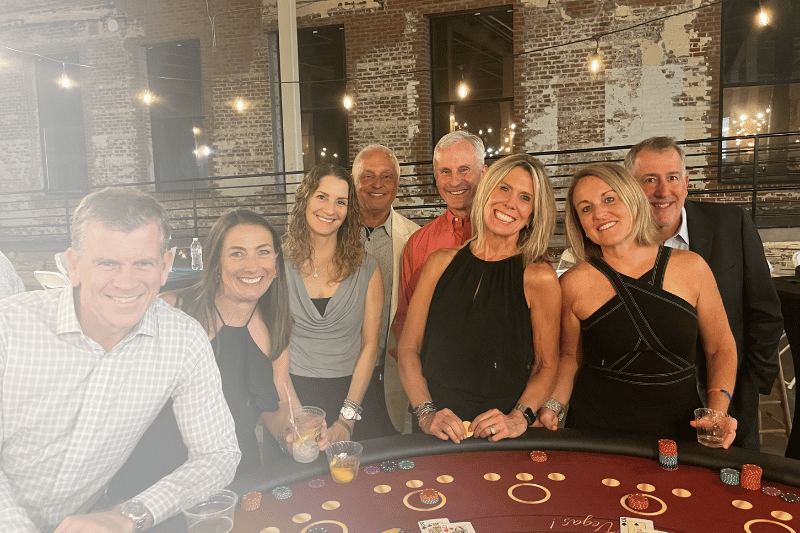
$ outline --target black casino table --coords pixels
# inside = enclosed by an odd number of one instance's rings
[[[519,438],[492,443],[474,437],[457,444],[425,435],[410,435],[365,441],[360,471],[353,482],[339,484],[331,478],[323,452],[318,460],[303,466],[288,459],[271,467],[271,472],[251,472],[235,481],[231,487],[241,496],[249,491],[262,493],[258,509],[236,511],[233,533],[347,533],[418,532],[418,521],[445,518],[453,522],[470,521],[476,533],[549,532],[618,532],[620,516],[653,520],[655,530],[672,533],[721,532],[775,533],[800,532],[800,505],[785,493],[800,495],[800,461],[737,449],[708,449],[695,442],[678,441],[678,468],[666,471],[658,464],[658,440],[615,435],[597,436],[564,429],[554,432],[533,428]],[[761,491],[723,484],[720,477],[721,468],[741,469],[743,464],[758,464],[763,470]],[[628,505],[628,495],[643,494],[647,501],[646,510],[635,510]],[[439,494],[439,501],[431,506],[421,502],[420,492],[432,488]],[[545,451],[546,461],[532,461],[530,451]]]

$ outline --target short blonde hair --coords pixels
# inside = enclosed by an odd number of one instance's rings
[[[574,173],[567,193],[566,214],[566,231],[569,244],[577,261],[584,261],[590,258],[599,258],[603,256],[600,246],[592,241],[587,237],[579,218],[577,210],[574,204],[574,191],[578,183],[584,178],[591,176],[599,178],[614,190],[631,213],[632,225],[631,232],[636,243],[642,246],[648,246],[656,243],[657,227],[653,219],[650,204],[640,185],[629,171],[616,163],[598,162],[583,167]]]
[[[533,210],[530,224],[520,231],[517,243],[518,251],[522,254],[525,265],[535,262],[546,260],[549,242],[554,232],[556,220],[556,207],[554,194],[549,177],[542,163],[532,156],[525,154],[515,154],[501,159],[492,164],[478,185],[471,212],[471,220],[473,231],[473,239],[480,248],[485,241],[488,230],[484,217],[484,210],[494,189],[515,168],[523,168],[531,177],[533,188]]]

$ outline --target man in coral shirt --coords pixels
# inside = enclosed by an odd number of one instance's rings
[[[437,188],[447,205],[446,212],[413,234],[404,248],[397,310],[392,328],[395,338],[399,340],[404,326],[409,303],[427,257],[436,249],[458,247],[464,244],[471,236],[470,214],[476,189],[487,168],[484,162],[484,146],[480,138],[464,131],[456,131],[443,136],[435,146],[433,160],[433,170]]]

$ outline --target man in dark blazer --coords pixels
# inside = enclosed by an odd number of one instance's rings
[[[756,227],[747,214],[737,206],[715,203],[687,201],[689,176],[686,172],[684,151],[669,137],[653,137],[634,146],[626,156],[625,165],[641,184],[648,197],[660,232],[659,237],[666,245],[695,252],[705,259],[714,274],[737,346],[738,358],[737,381],[728,412],[739,421],[735,445],[754,450],[759,450],[758,412],[759,394],[769,394],[779,370],[777,347],[783,330],[780,302],[771,279],[761,240]],[[698,380],[701,390],[701,397],[705,397],[706,368],[702,345],[698,339]],[[723,394],[727,392],[710,391],[709,394]]]

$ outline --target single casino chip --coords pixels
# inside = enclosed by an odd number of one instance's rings
[[[666,471],[675,471],[679,468],[677,466],[661,465],[661,468]]]
[[[308,481],[308,486],[315,489],[324,487],[326,483],[324,478],[315,478]]]
[[[765,485],[761,487],[761,491],[765,494],[771,496],[779,496],[783,493],[782,492],[778,487]]]
[[[543,462],[547,461],[547,456],[546,452],[542,451],[531,451],[530,453],[530,457],[532,461],[537,462]]]
[[[396,461],[388,460],[390,461],[385,461],[380,464],[380,470],[383,472],[391,473],[396,471],[398,466]]]
[[[435,489],[431,488],[425,488],[420,493],[420,499],[423,504],[428,505],[434,505],[440,501],[439,493]]]
[[[659,452],[666,455],[677,455],[677,444],[674,440],[668,439],[660,439],[658,442]]]
[[[260,492],[248,492],[242,496],[241,503],[241,507],[243,511],[252,511],[257,510],[260,506],[262,495]]]
[[[373,464],[366,466],[363,470],[366,474],[373,475],[377,474],[381,472],[381,468],[377,465]]]
[[[399,468],[405,470],[409,470],[414,468],[415,464],[413,460],[406,459],[399,462],[398,465]]]
[[[290,498],[292,495],[292,491],[289,487],[285,486],[280,486],[273,489],[272,492],[273,495],[276,499],[283,500]]]
[[[740,481],[740,473],[736,470],[732,468],[723,468],[720,472],[720,478],[722,482],[728,485],[734,486],[739,485]]]
[[[800,498],[797,494],[786,492],[788,493],[781,493],[780,498],[784,501],[790,503],[796,503],[800,502]]]
[[[635,493],[629,495],[627,499],[628,506],[634,510],[643,511],[647,509],[649,505],[649,498],[643,494],[639,493]]]

